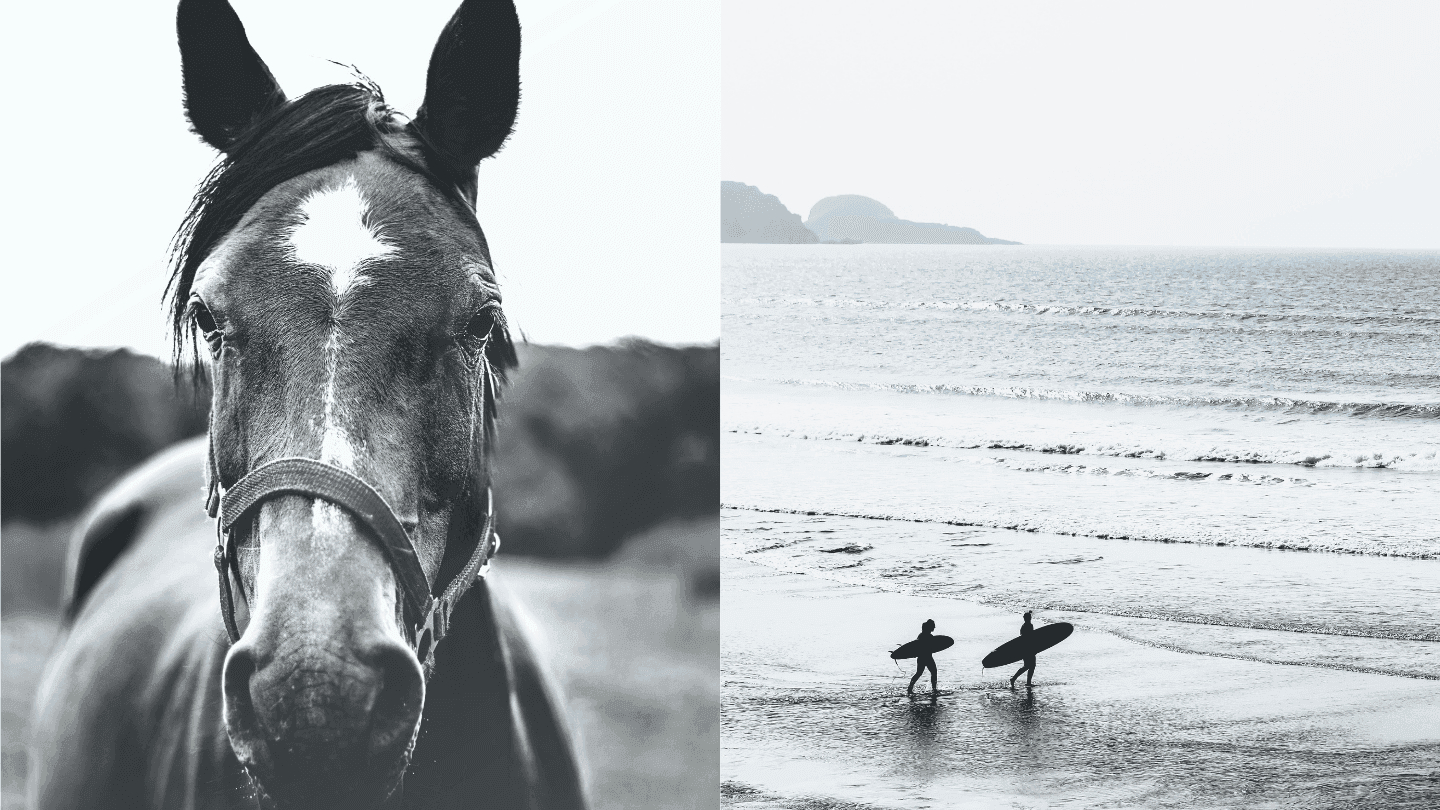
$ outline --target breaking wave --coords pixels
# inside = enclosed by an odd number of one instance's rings
[[[1274,396],[1193,396],[1057,390],[1016,386],[975,386],[944,384],[862,383],[806,379],[776,380],[777,384],[861,391],[883,391],[914,394],[940,394],[1070,402],[1103,403],[1157,407],[1213,407],[1251,411],[1268,411],[1300,415],[1341,415],[1358,417],[1440,419],[1440,403],[1337,402]]]
[[[1183,318],[1245,323],[1320,323],[1359,326],[1391,326],[1404,325],[1440,327],[1440,317],[1410,313],[1278,312],[1264,312],[1221,310],[1202,311],[1145,307],[1116,307],[1052,304],[1035,304],[1007,301],[962,301],[956,300],[876,301],[834,298],[750,298],[735,299],[737,305],[781,305],[824,308],[880,311],[936,311],[1007,312],[1023,314],[1053,316],[1095,316],[1141,318]]]
[[[1302,552],[1316,552],[1429,560],[1440,559],[1440,537],[1418,538],[1398,547],[1381,547],[1371,543],[1335,542],[1298,536],[1288,539],[1241,535],[1234,532],[1197,530],[1193,535],[1177,536],[1140,531],[1121,532],[1090,529],[1072,522],[1047,520],[1042,517],[1020,518],[996,514],[993,518],[982,516],[966,519],[860,510],[835,510],[776,507],[757,503],[722,501],[721,508],[763,513],[834,517],[1003,529],[1023,532],[1108,539],[1221,546],[1234,546]]]
[[[1413,472],[1440,472],[1440,448],[1430,448],[1408,453],[1394,452],[1356,453],[1253,448],[1234,450],[1214,446],[1202,448],[1153,448],[1127,444],[1091,442],[1044,443],[944,436],[910,436],[876,432],[865,433],[840,430],[811,430],[768,425],[726,425],[726,432],[804,440],[850,442],[884,446],[939,447],[955,449],[1017,451],[1053,455],[1080,455],[1161,461],[1210,462],[1401,470]],[[1024,464],[1025,470],[1123,475],[1214,480],[1232,480],[1245,483],[1294,483],[1300,480],[1273,476],[1204,472],[1159,472],[1148,470],[1118,470],[1077,464],[1049,465]],[[1018,469],[1023,462],[1011,462]]]

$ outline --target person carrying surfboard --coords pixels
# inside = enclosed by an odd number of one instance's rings
[[[993,650],[981,660],[982,668],[1003,667],[1023,660],[1024,665],[1012,678],[1009,685],[1013,687],[1020,674],[1028,672],[1027,689],[1032,684],[1035,667],[1035,659],[1037,654],[1053,647],[1068,638],[1075,628],[1068,622],[1059,622],[1045,625],[1037,629],[1031,623],[1031,612],[1026,612],[1019,636],[1008,641]]]
[[[1032,654],[1023,658],[1023,665],[1011,678],[1010,685],[1013,689],[1016,680],[1022,674],[1027,673],[1027,688],[1031,686],[1036,663],[1036,656]],[[1035,630],[1031,622],[1032,613],[1028,611],[1023,615],[1024,621],[1020,630],[1021,637],[1027,636]]]
[[[914,685],[928,667],[929,668],[932,690],[932,696],[937,694],[938,673],[932,652],[925,651],[916,656],[917,668],[910,682],[907,695],[913,696]],[[922,632],[917,636],[916,641],[929,641],[937,624],[931,619],[927,619],[922,625]]]

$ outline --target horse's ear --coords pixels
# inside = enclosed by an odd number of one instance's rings
[[[512,0],[465,0],[442,32],[429,63],[425,98],[411,125],[455,172],[472,178],[478,162],[498,152],[513,128],[519,101],[520,25]]]
[[[240,19],[227,0],[180,0],[177,15],[177,30],[182,59],[184,95],[187,114],[195,132],[216,149],[225,151],[242,131],[259,116],[277,108],[285,102],[285,95],[265,64],[250,44]]]

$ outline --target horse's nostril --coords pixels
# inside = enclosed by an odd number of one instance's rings
[[[232,745],[238,758],[247,765],[265,765],[268,759],[266,747],[260,729],[251,694],[251,683],[255,670],[253,651],[248,645],[242,643],[233,646],[226,658],[222,675],[225,719]]]
[[[406,647],[386,642],[373,651],[370,663],[378,672],[380,682],[372,712],[371,733],[371,760],[377,763],[386,763],[403,754],[414,735],[419,722],[424,700],[424,678],[420,665],[414,654]]]

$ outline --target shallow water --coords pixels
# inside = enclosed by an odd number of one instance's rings
[[[1440,251],[1322,251],[1239,249],[726,245],[724,255],[723,426],[740,450],[804,456],[813,470],[842,464],[873,487],[841,512],[979,523],[1055,533],[1315,549],[1417,557],[1440,556],[1440,256]],[[764,493],[767,506],[805,507],[807,475],[794,464],[786,481],[728,475],[727,503],[761,506],[747,491]],[[959,495],[905,495],[916,480]]]
[[[1422,557],[1440,550],[1440,350],[1440,253],[1139,248],[1047,248],[732,245],[724,247],[724,429],[737,435],[843,445],[885,467],[894,447],[912,448],[911,460],[936,459],[929,473],[877,473],[875,503],[890,503],[901,483],[925,475],[1008,478],[1006,485],[1050,494],[1014,506],[932,503],[907,517],[963,520],[1055,532],[1310,548]],[[1197,526],[1143,505],[1194,501],[1198,483],[1212,484],[1199,499],[1214,505]],[[1114,512],[1068,509],[1076,498],[1090,499],[1099,478]],[[993,465],[983,476],[939,473],[941,462]],[[798,450],[825,465],[824,451]]]
[[[835,516],[725,510],[722,554],[781,571],[807,574],[829,581],[898,593],[967,601],[1015,612],[1044,611],[1051,621],[1069,621],[1155,647],[1239,659],[1389,674],[1440,681],[1440,585],[1431,562],[1400,558],[1352,557],[1246,548],[1218,549],[1094,538],[1057,538],[1009,530]]]

